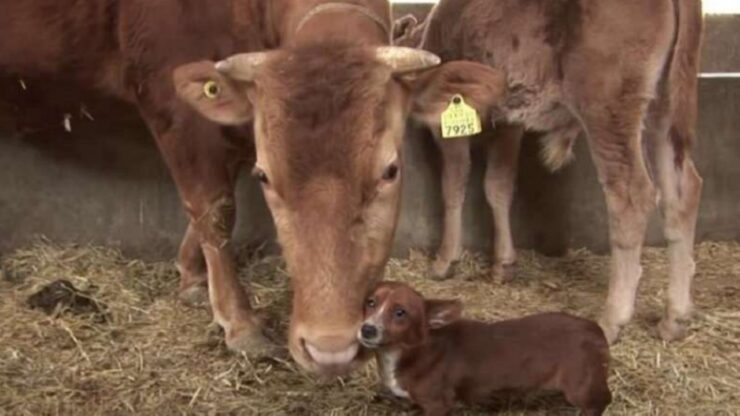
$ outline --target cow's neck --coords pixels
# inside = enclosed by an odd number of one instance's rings
[[[391,26],[390,4],[385,0],[370,0],[358,1],[338,0],[334,1],[326,0],[275,0],[272,4],[271,17],[278,36],[280,47],[299,47],[305,45],[334,41],[338,41],[369,45],[384,45],[389,43]]]

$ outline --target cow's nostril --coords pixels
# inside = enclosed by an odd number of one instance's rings
[[[364,324],[361,328],[361,335],[363,339],[368,340],[372,340],[377,337],[378,332],[376,327],[372,325],[366,324]]]

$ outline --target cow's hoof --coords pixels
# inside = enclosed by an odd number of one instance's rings
[[[179,298],[182,302],[188,306],[193,307],[198,307],[198,308],[207,306],[209,303],[209,299],[208,290],[207,286],[197,284],[191,286],[184,289],[179,292]]]
[[[670,320],[663,318],[659,323],[657,327],[657,334],[662,340],[667,341],[675,341],[684,339],[687,335],[687,325],[677,320]]]
[[[516,273],[516,264],[495,264],[492,268],[491,272],[491,276],[494,281],[498,283],[509,283],[513,281],[515,277]]]
[[[433,280],[446,280],[452,277],[453,273],[453,262],[436,259],[430,265],[428,273]]]
[[[226,334],[225,342],[228,349],[235,352],[244,353],[251,357],[259,358],[277,355],[279,348],[263,334],[260,327],[244,328],[240,331],[232,331]]]
[[[616,343],[619,339],[620,332],[621,326],[610,323],[607,319],[602,318],[598,323],[604,333],[606,339],[608,344],[612,345]]]

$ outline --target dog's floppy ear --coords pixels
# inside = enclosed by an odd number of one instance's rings
[[[426,300],[425,305],[427,321],[430,328],[435,329],[446,326],[460,319],[462,315],[463,307],[462,303],[458,300],[433,300]]]

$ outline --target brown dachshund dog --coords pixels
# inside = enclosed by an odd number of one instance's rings
[[[380,284],[368,298],[365,307],[365,319],[358,336],[362,345],[376,352],[383,384],[397,396],[409,399],[421,407],[427,416],[448,415],[456,400],[474,402],[487,400],[495,391],[543,389],[561,391],[570,403],[589,416],[601,415],[611,401],[611,394],[607,382],[609,354],[607,341],[600,327],[594,322],[562,313],[549,313],[493,323],[485,323],[461,319],[462,304],[453,300],[426,300],[416,291],[405,284],[386,282]]]

